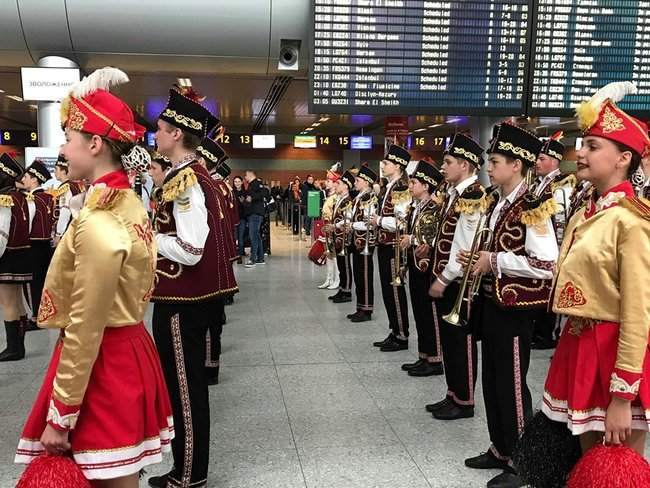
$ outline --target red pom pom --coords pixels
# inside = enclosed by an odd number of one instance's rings
[[[40,455],[28,465],[15,488],[91,488],[91,484],[85,477],[82,471],[75,463],[72,458],[60,456]]]
[[[570,475],[567,488],[633,488],[650,487],[650,466],[646,460],[632,449],[625,446],[605,446],[599,445],[589,450],[574,468]]]

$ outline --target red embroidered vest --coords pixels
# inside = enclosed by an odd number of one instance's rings
[[[222,222],[218,222],[222,228],[219,232],[223,234],[229,258],[232,261],[237,259],[237,252],[234,234],[235,225],[240,221],[234,221],[234,204],[231,197],[231,192],[224,180],[212,178],[212,182],[215,190],[215,195],[219,205],[220,213],[224,217]]]
[[[438,233],[435,241],[432,270],[435,277],[442,273],[449,261],[456,227],[460,215],[456,208],[459,198],[463,198],[468,195],[473,195],[482,196],[484,193],[484,189],[480,182],[476,181],[466,188],[460,196],[456,196],[447,210],[447,200],[442,203],[440,211],[442,213],[438,227]]]
[[[396,194],[401,194],[408,193],[408,187],[399,182],[397,182],[392,186],[388,192],[388,196],[383,195],[379,198],[380,206],[382,201],[384,202],[379,211],[379,216],[383,218],[386,217],[395,217],[395,203],[394,198]],[[387,231],[381,227],[378,228],[377,241],[380,245],[390,246],[395,245],[395,233]]]
[[[11,208],[11,221],[7,245],[6,248],[10,250],[25,249],[30,247],[29,216],[28,204],[24,194],[15,190],[11,190],[8,194],[12,197],[14,204]]]
[[[344,197],[336,208],[336,212],[334,213],[332,218],[332,222],[335,226],[340,223],[344,222],[345,218],[345,213],[349,208],[352,203],[350,196]],[[345,236],[344,228],[335,228],[334,237],[335,235],[335,250],[339,252],[342,250]]]
[[[188,166],[184,166],[180,169],[191,168],[205,196],[205,205],[207,210],[209,231],[204,247],[202,258],[196,266],[186,266],[169,260],[159,255],[155,279],[155,287],[151,301],[163,303],[194,303],[237,292],[238,290],[228,253],[226,238],[224,231],[227,225],[225,217],[216,196],[216,189],[207,170],[196,161]],[[173,214],[174,200],[163,201],[159,204],[154,220],[154,228],[156,232],[176,236],[176,224]],[[166,177],[167,183],[178,174],[179,170],[172,170]]]
[[[53,228],[55,220],[55,201],[53,196],[40,188],[32,193],[35,205],[35,213],[32,224],[31,234],[30,236],[31,240],[51,240]]]
[[[550,298],[552,280],[548,280],[507,276],[503,273],[500,279],[494,276],[484,279],[484,285],[490,290],[490,278],[492,279],[491,289],[492,293],[492,299],[503,309],[546,309]],[[517,255],[525,255],[526,225],[521,222],[522,213],[528,209],[526,198],[527,193],[523,193],[507,209],[503,210],[501,215],[495,226],[489,252],[511,252]],[[487,221],[489,223],[492,213],[498,203],[496,197],[488,209]]]

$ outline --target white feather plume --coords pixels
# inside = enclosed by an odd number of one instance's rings
[[[608,84],[596,92],[591,98],[590,102],[596,105],[600,105],[608,99],[612,100],[615,104],[619,102],[627,95],[635,95],[638,91],[636,86],[633,82],[627,81],[621,82],[613,82]]]
[[[336,162],[331,166],[330,171],[335,172],[339,172],[342,166],[342,163],[340,162]]]
[[[70,93],[76,98],[81,98],[98,90],[108,90],[112,87],[130,82],[128,76],[122,71],[113,67],[105,67],[94,71],[94,72],[85,77],[78,83],[73,86]]]

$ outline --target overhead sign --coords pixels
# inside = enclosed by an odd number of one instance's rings
[[[38,135],[36,131],[17,130],[9,129],[0,129],[0,145],[8,145],[21,147],[32,146],[38,146]]]
[[[317,141],[316,136],[296,135],[298,136],[294,136],[294,148],[300,148],[304,149],[317,148]]]
[[[359,150],[372,149],[373,143],[372,136],[351,136],[351,150]]]
[[[67,96],[72,86],[80,80],[80,73],[79,69],[73,68],[51,68],[29,67],[22,67],[21,72],[23,99],[27,101],[60,101]]]
[[[276,146],[275,135],[258,135],[254,134],[252,138],[253,149],[274,149]]]

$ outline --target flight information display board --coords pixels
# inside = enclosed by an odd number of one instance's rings
[[[569,115],[578,103],[587,98],[599,88],[613,81],[634,81],[639,89],[639,95],[628,96],[620,104],[622,108],[635,112],[650,111],[650,1],[630,0],[537,0],[531,80],[528,112],[533,115]]]
[[[528,70],[527,56],[530,49],[528,37],[532,0],[466,0],[444,1],[404,0],[314,0],[314,22],[310,76],[310,109],[312,113],[413,114],[470,114],[518,115],[524,112]]]

